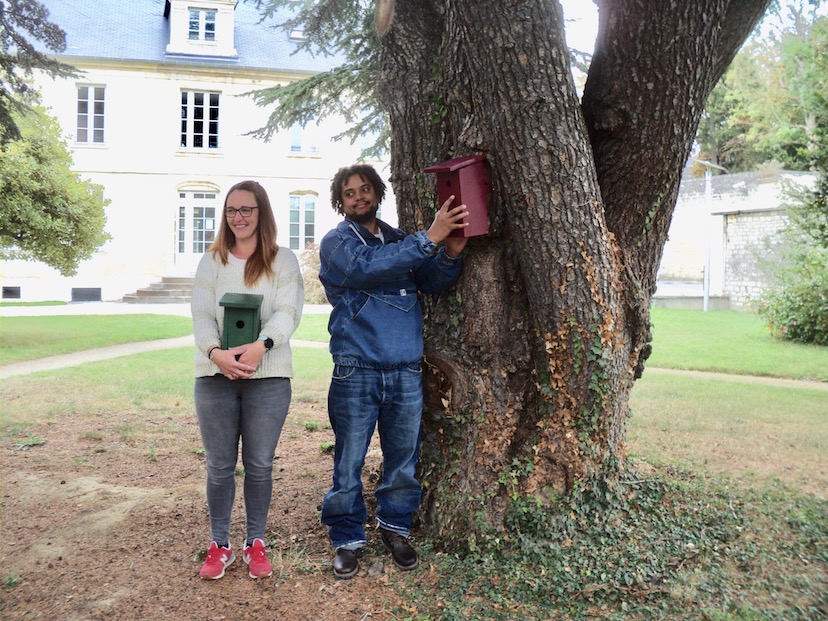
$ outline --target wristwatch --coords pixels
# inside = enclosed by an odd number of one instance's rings
[[[274,341],[270,337],[264,336],[260,336],[259,339],[260,340],[264,342],[266,350],[271,350],[274,345]]]

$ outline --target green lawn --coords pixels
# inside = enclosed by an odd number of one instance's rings
[[[48,356],[125,343],[185,336],[192,333],[192,319],[184,317],[148,314],[131,315],[97,315],[81,316],[63,315],[32,317],[0,317],[0,364],[40,358]]]
[[[192,320],[188,317],[146,314],[130,315],[72,315],[4,317],[0,319],[0,365],[89,349],[132,342],[170,338],[192,334]],[[327,342],[328,338],[327,327],[328,315],[304,315],[293,339]]]
[[[669,309],[652,309],[653,337],[653,352],[646,366],[679,369],[688,369],[749,375],[828,381],[828,347],[800,344],[773,338],[758,315],[733,311],[713,311],[709,312]]]
[[[828,347],[809,346],[771,338],[758,315],[728,311],[707,312],[669,309],[653,309],[653,354],[647,362],[648,367],[698,370],[738,374],[828,381]],[[192,333],[192,326],[190,318],[158,315],[121,315],[117,316],[73,316],[9,317],[0,319],[0,364],[122,343],[182,336]],[[328,341],[327,314],[305,314],[294,336],[294,340]]]

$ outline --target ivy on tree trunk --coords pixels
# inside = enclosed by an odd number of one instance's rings
[[[502,531],[509,509],[528,500],[544,508],[577,489],[594,488],[609,492],[624,466],[624,437],[631,389],[649,352],[649,306],[679,184],[707,96],[767,6],[767,0],[637,1],[599,1],[600,31],[581,102],[570,71],[561,6],[555,0],[454,2],[396,2],[392,21],[381,40],[379,95],[390,121],[392,178],[402,228],[414,230],[430,224],[436,204],[433,178],[422,171],[432,163],[468,154],[486,154],[494,172],[490,235],[470,240],[461,282],[441,297],[426,299],[426,404],[421,469],[425,490],[421,520],[433,535],[458,543],[473,534]]]

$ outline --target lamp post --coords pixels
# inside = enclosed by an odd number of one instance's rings
[[[714,168],[727,172],[726,168],[705,160],[697,159],[694,161],[705,166],[704,178],[705,184],[705,202],[708,214],[707,246],[706,257],[703,280],[703,312],[709,311],[710,284],[711,256],[711,245],[710,216],[713,210],[712,197],[712,176],[711,169]]]

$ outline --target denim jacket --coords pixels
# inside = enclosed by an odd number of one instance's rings
[[[321,263],[319,277],[332,308],[329,322],[330,350],[335,364],[365,368],[389,369],[420,363],[423,352],[423,316],[417,292],[436,294],[451,286],[459,277],[462,261],[450,257],[429,240],[424,230],[410,235],[378,220],[385,243],[359,224],[345,220],[324,237],[320,245]]]

